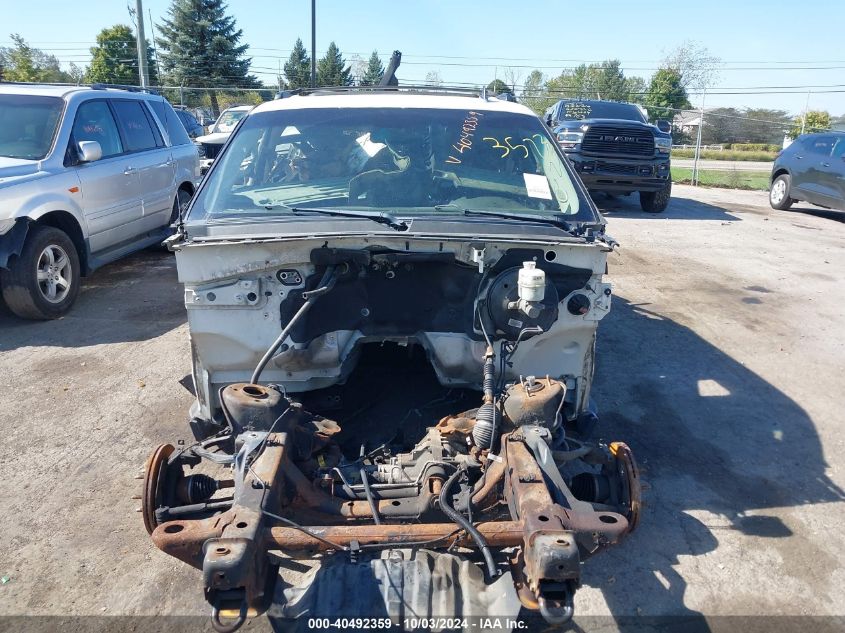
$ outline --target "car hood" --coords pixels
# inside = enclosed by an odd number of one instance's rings
[[[218,144],[222,145],[228,139],[232,132],[219,132],[197,137],[195,141],[199,143],[212,144]]]
[[[41,170],[41,165],[40,161],[29,160],[5,157],[0,157],[0,187],[8,186],[30,178],[38,174]]]

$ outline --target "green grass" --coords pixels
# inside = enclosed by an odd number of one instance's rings
[[[703,150],[700,154],[700,158],[710,160],[752,161],[773,161],[776,156],[775,152],[744,151],[726,150],[721,151],[717,150]],[[671,158],[694,158],[695,154],[694,149],[673,149],[671,152]]]
[[[699,170],[699,183],[704,186],[727,188],[757,190],[768,190],[770,174],[766,172],[729,170]],[[671,167],[672,179],[674,183],[691,184],[692,173],[691,169]]]

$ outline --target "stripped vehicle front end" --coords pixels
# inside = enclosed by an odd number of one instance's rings
[[[216,628],[225,629],[269,608],[283,619],[321,613],[320,584],[369,571],[414,576],[414,595],[384,596],[377,608],[363,596],[330,615],[481,615],[528,607],[554,623],[570,619],[583,560],[616,543],[637,525],[640,483],[633,456],[625,444],[588,441],[598,419],[590,398],[597,324],[610,310],[611,287],[603,280],[610,249],[602,221],[540,121],[516,105],[465,97],[426,97],[398,94],[375,97],[309,95],[251,113],[211,172],[178,236],[173,240],[190,326],[197,400],[190,413],[196,444],[188,447],[159,446],[146,465],[144,521],[158,548],[200,569]],[[482,141],[483,133],[466,137],[478,157],[473,165],[438,142],[454,136],[451,122],[466,131],[471,116],[496,143]],[[278,585],[280,559],[319,560],[318,570],[294,587]],[[459,613],[434,613],[445,585],[420,581],[444,570],[454,575],[449,591],[464,591]],[[518,163],[499,162],[508,144],[517,153]],[[429,590],[425,613],[408,606]],[[525,152],[503,136],[502,129],[513,130]]]

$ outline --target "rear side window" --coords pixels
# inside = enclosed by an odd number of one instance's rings
[[[830,156],[836,138],[829,136],[820,136],[818,137],[808,137],[806,144],[807,150],[816,155]]]
[[[150,104],[159,120],[164,125],[170,139],[171,145],[181,145],[190,144],[191,140],[188,135],[183,124],[170,104],[165,101],[151,101]]]
[[[113,104],[127,147],[126,151],[132,152],[155,149],[158,144],[150,122],[145,113],[141,101],[116,100]]]
[[[78,108],[72,131],[74,142],[78,143],[82,141],[95,141],[100,144],[103,158],[118,155],[124,152],[123,146],[118,129],[110,109],[105,101],[87,101]]]

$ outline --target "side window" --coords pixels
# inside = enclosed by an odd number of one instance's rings
[[[835,159],[845,159],[845,137],[838,138],[835,146],[833,150],[832,157]]]
[[[830,156],[835,138],[828,136],[821,136],[819,137],[809,137],[808,139],[807,148],[812,154],[822,156]]]
[[[191,140],[187,133],[183,124],[170,104],[165,101],[151,101],[150,104],[159,120],[165,126],[172,146],[190,144]]]
[[[142,103],[138,101],[120,100],[114,100],[113,104],[123,136],[127,145],[126,150],[132,152],[154,149],[158,146],[152,127],[144,111]]]
[[[162,148],[166,146],[165,142],[160,129],[150,108],[151,104],[152,103],[146,102],[145,113],[155,138],[157,147]]]
[[[101,145],[103,158],[118,155],[124,151],[118,129],[110,109],[105,101],[87,101],[78,108],[72,131],[73,141],[77,143],[84,141],[96,141]]]

